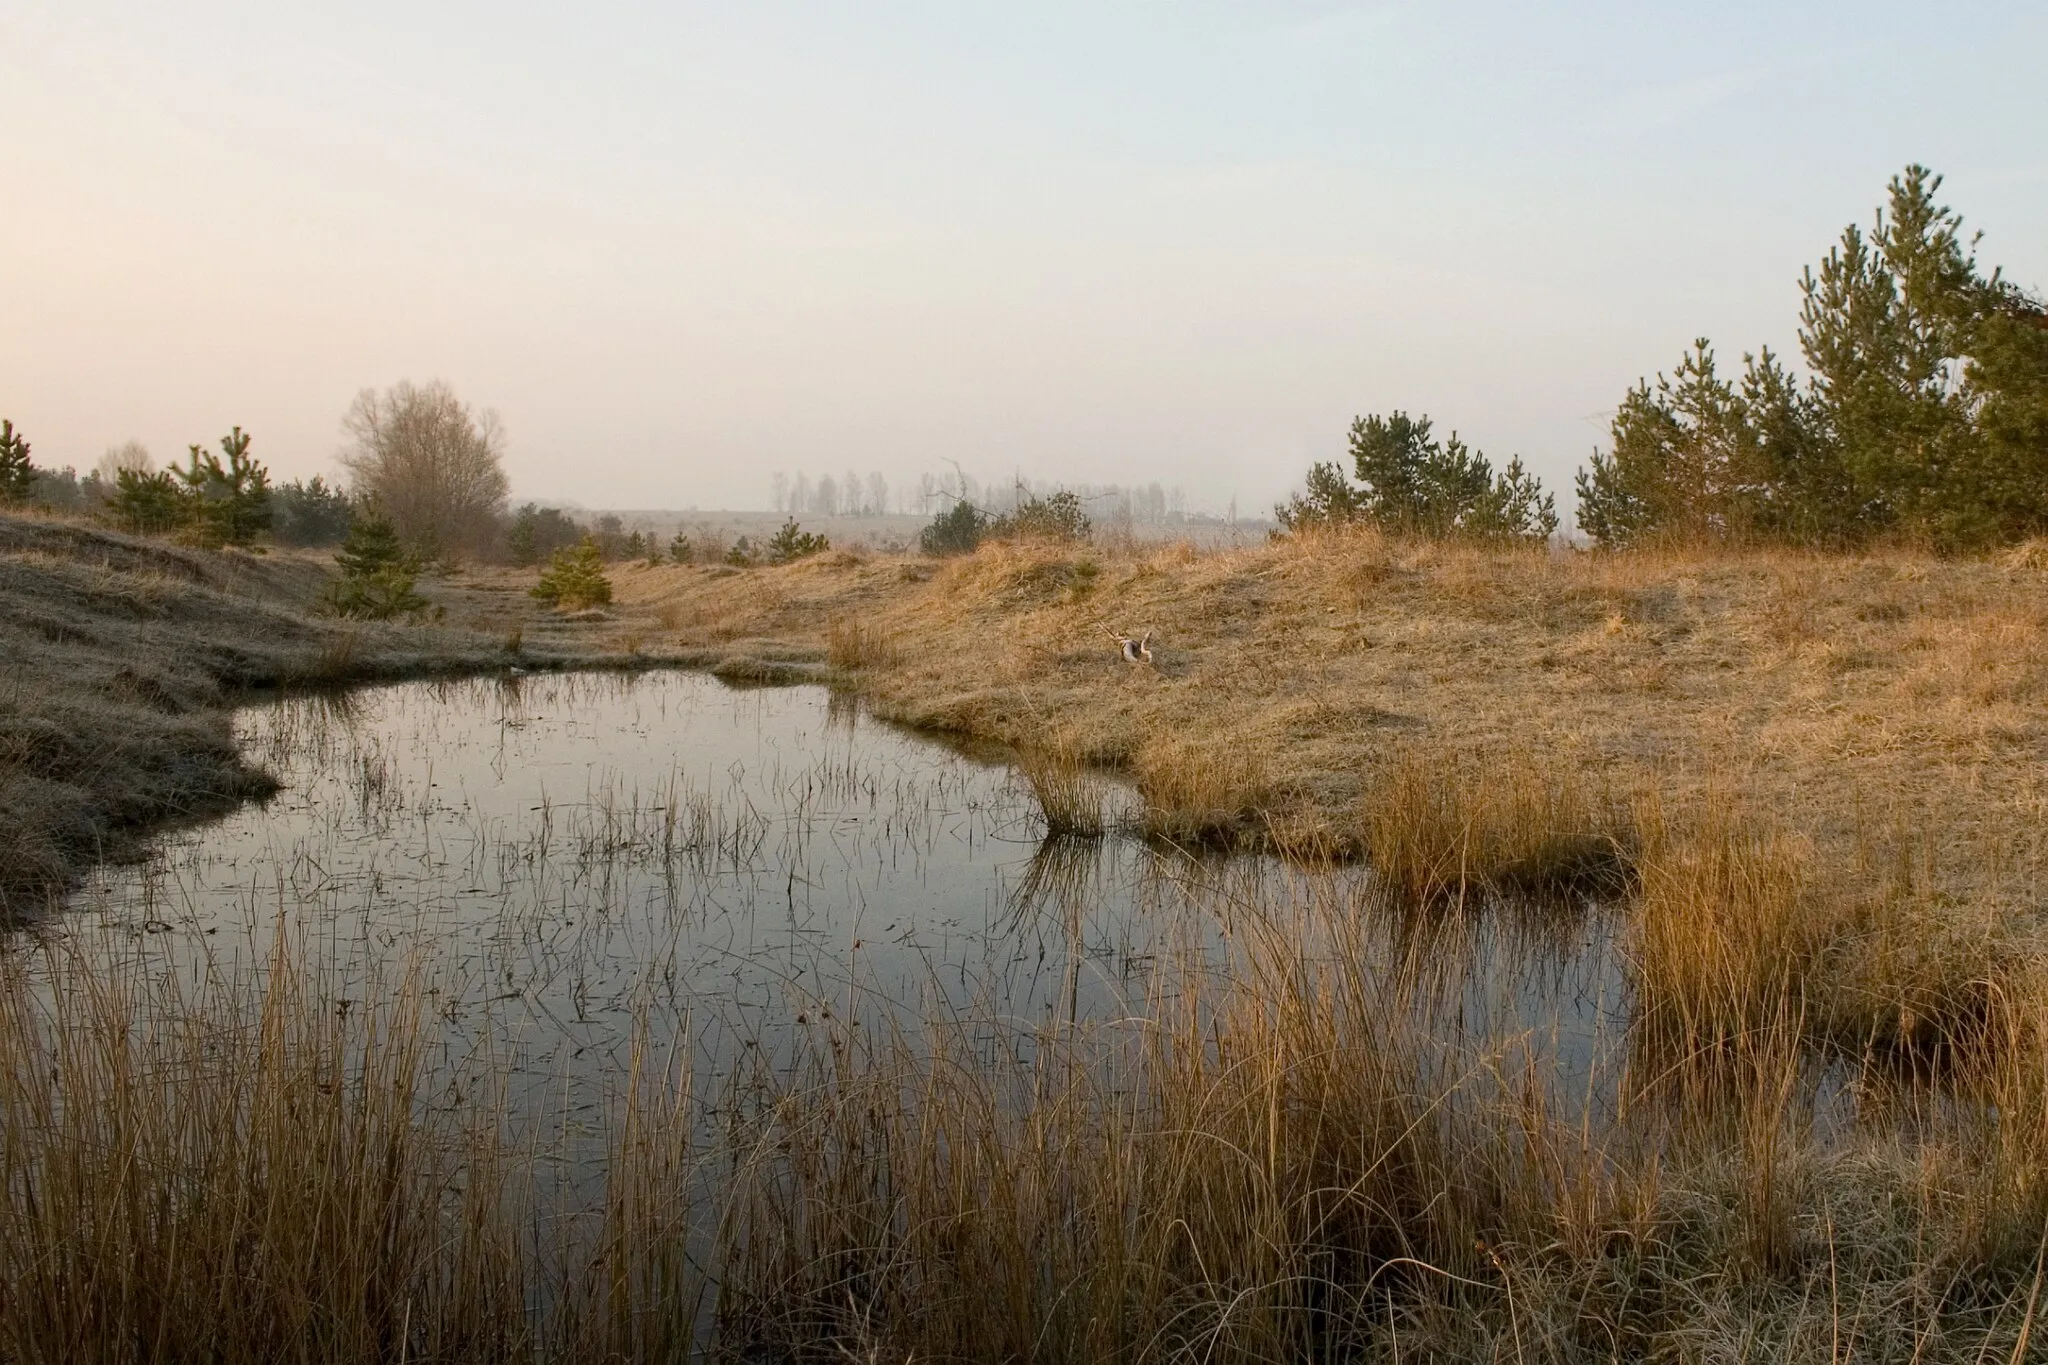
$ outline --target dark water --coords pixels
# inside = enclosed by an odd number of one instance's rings
[[[408,684],[251,707],[237,717],[243,744],[285,783],[276,799],[162,839],[146,865],[104,868],[42,936],[174,982],[254,976],[283,934],[345,1009],[412,972],[434,1010],[437,1084],[453,1104],[485,1071],[509,1079],[511,1109],[569,1133],[601,1111],[636,1039],[685,1049],[698,1082],[711,1085],[737,1065],[788,1057],[819,1031],[949,1017],[996,1035],[1027,1036],[1051,1022],[1117,1019],[1149,1009],[1163,962],[1229,971],[1233,936],[1300,903],[1367,904],[1369,873],[1305,873],[1259,857],[1201,861],[1127,837],[1047,843],[1031,792],[1002,760],[967,755],[869,720],[822,688],[735,690],[700,674],[653,673]],[[1623,987],[1601,917],[1465,916],[1454,933],[1386,922],[1386,960],[1429,966],[1412,995],[1433,1031],[1477,1046],[1533,1048],[1565,1094],[1586,1089],[1615,1040]]]

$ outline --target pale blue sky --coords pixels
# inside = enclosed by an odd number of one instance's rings
[[[281,477],[332,471],[340,415],[358,387],[440,376],[506,420],[515,493],[615,506],[766,506],[771,469],[881,469],[896,481],[954,458],[983,475],[1182,482],[1198,506],[1260,508],[1341,446],[1355,413],[1424,410],[1500,460],[1518,450],[1547,481],[1566,486],[1624,388],[1705,333],[1733,359],[1761,342],[1793,350],[1798,274],[1910,159],[1947,173],[1946,195],[2021,283],[2048,286],[2048,6],[1102,4],[494,5],[111,4],[0,0],[0,403],[49,462],[89,465],[108,444],[139,437],[162,459],[241,422]]]

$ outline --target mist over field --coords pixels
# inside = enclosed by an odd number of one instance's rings
[[[626,508],[768,508],[770,469],[880,470],[899,488],[958,462],[979,479],[1179,484],[1198,511],[1270,507],[1362,412],[1418,411],[1566,492],[1629,382],[1671,365],[1693,335],[1790,352],[1798,272],[1908,159],[1932,164],[2019,284],[2048,284],[2048,171],[2033,58],[2048,36],[2036,7],[1802,9],[1351,5],[711,8],[364,5],[325,15],[243,4],[36,3],[0,13],[0,47],[13,55],[0,168],[11,208],[0,225],[0,408],[36,437],[43,464],[88,469],[106,448],[136,438],[163,460],[240,423],[281,479],[333,473],[341,416],[359,388],[438,378],[504,418],[515,495]]]

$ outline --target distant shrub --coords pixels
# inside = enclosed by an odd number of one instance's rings
[[[1034,496],[1022,502],[1012,511],[989,522],[986,528],[987,536],[1002,539],[1030,539],[1072,542],[1087,539],[1092,524],[1083,510],[1079,496],[1071,491],[1060,491],[1044,496]]]
[[[538,564],[558,550],[578,543],[588,532],[572,518],[558,508],[542,508],[529,501],[514,513],[505,541],[512,562],[522,568]]]
[[[116,470],[114,492],[106,506],[106,515],[122,529],[138,534],[160,534],[182,526],[187,516],[187,493],[171,470],[154,471],[126,467]]]
[[[919,534],[919,548],[927,555],[940,556],[972,553],[987,533],[991,518],[963,498],[955,501],[951,507],[940,513]]]
[[[1498,474],[1484,454],[1465,445],[1454,432],[1446,441],[1434,437],[1428,416],[1412,418],[1398,410],[1386,417],[1377,415],[1355,418],[1348,439],[1355,483],[1336,462],[1320,462],[1310,467],[1304,492],[1275,507],[1276,514],[1285,532],[1365,520],[1387,529],[1427,535],[1457,535],[1488,539],[1547,539],[1559,526],[1553,498],[1514,456]]]
[[[628,541],[621,518],[613,513],[599,516],[590,537],[597,546],[601,556],[606,561],[616,560],[626,553]]]
[[[342,489],[328,485],[321,476],[306,480],[296,480],[270,489],[271,535],[279,544],[299,546],[322,546],[342,543],[352,529],[355,513],[353,502]]]
[[[19,505],[28,501],[34,494],[37,482],[37,472],[30,459],[30,444],[14,427],[11,420],[0,420],[0,505]]]
[[[418,615],[431,605],[415,591],[420,562],[405,548],[393,523],[376,511],[357,515],[335,560],[343,576],[330,584],[324,599],[325,607],[335,615],[361,619],[388,619],[402,615]]]
[[[669,554],[672,561],[677,564],[688,564],[694,562],[695,548],[690,537],[678,530],[669,545]]]
[[[104,500],[104,485],[95,473],[81,478],[73,467],[59,469],[36,468],[30,501],[57,511],[76,514],[94,511]]]
[[[830,549],[829,539],[823,535],[803,531],[793,517],[788,519],[768,543],[766,553],[771,563],[783,564]]]
[[[594,539],[586,537],[577,545],[556,550],[536,586],[530,590],[530,595],[548,605],[567,610],[573,610],[606,605],[612,601],[612,586],[603,571],[603,555]]]
[[[743,535],[738,537],[722,558],[724,563],[737,567],[750,567],[758,562],[758,553],[747,537]]]

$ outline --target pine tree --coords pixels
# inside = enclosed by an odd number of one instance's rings
[[[1484,454],[1467,446],[1454,431],[1446,441],[1436,440],[1428,416],[1412,418],[1398,410],[1388,417],[1373,415],[1355,419],[1348,436],[1356,484],[1334,463],[1318,463],[1309,470],[1306,492],[1275,508],[1286,531],[1366,519],[1390,530],[1416,534],[1547,539],[1557,527],[1554,499],[1514,456],[1504,472],[1497,474]]]
[[[412,556],[406,551],[393,524],[374,508],[355,518],[335,561],[346,576],[367,578],[393,566],[414,564]]]
[[[830,549],[829,539],[823,535],[803,531],[792,516],[768,543],[767,552],[770,563],[782,564]]]
[[[203,541],[218,545],[249,545],[269,524],[269,474],[262,464],[247,454],[252,438],[237,425],[220,443],[225,462],[195,444],[189,447],[189,467],[175,471],[193,498],[193,523]]]
[[[419,560],[405,548],[394,525],[374,508],[356,516],[335,560],[343,575],[329,586],[325,604],[335,615],[371,619],[386,619],[400,615],[417,615],[429,608],[429,602],[416,591]]]
[[[2048,530],[2048,308],[1980,268],[1959,216],[1936,201],[1942,178],[1915,164],[1896,176],[1869,232],[1851,223],[1821,263],[1802,274],[1799,340],[1810,378],[1802,387],[1768,350],[1747,358],[1740,389],[1716,378],[1704,340],[1668,379],[1629,391],[1614,421],[1612,448],[1580,474],[1581,525],[1602,544],[1626,544],[1657,535],[1757,538],[1834,546],[1898,532],[1944,549],[1967,549]]]
[[[1542,491],[1540,481],[1526,471],[1518,455],[1514,455],[1467,512],[1459,530],[1486,539],[1528,538],[1548,541],[1560,525],[1553,494]]]
[[[1348,523],[1366,516],[1366,498],[1362,491],[1352,484],[1338,464],[1318,461],[1308,471],[1304,493],[1291,496],[1287,502],[1275,506],[1275,514],[1283,529],[1292,532],[1314,527]]]
[[[30,444],[15,429],[11,420],[0,420],[0,505],[17,505],[27,502],[34,493],[38,473],[30,459]]]
[[[1979,280],[1974,256],[1963,240],[1961,218],[1934,201],[1942,178],[1915,164],[1890,182],[1887,203],[1867,237],[1852,223],[1821,264],[1802,275],[1801,345],[1841,463],[1868,499],[1871,519],[1952,543],[1981,538],[1985,532],[1975,471],[1978,452],[1959,360],[1968,347]]]
[[[172,530],[184,524],[190,511],[190,497],[173,471],[148,471],[123,467],[115,472],[116,490],[107,505],[108,515],[124,529],[137,534],[153,534]]]
[[[586,536],[578,545],[556,550],[536,586],[529,590],[531,596],[551,606],[571,610],[607,605],[612,599],[612,586],[603,571],[603,553],[594,538]]]

